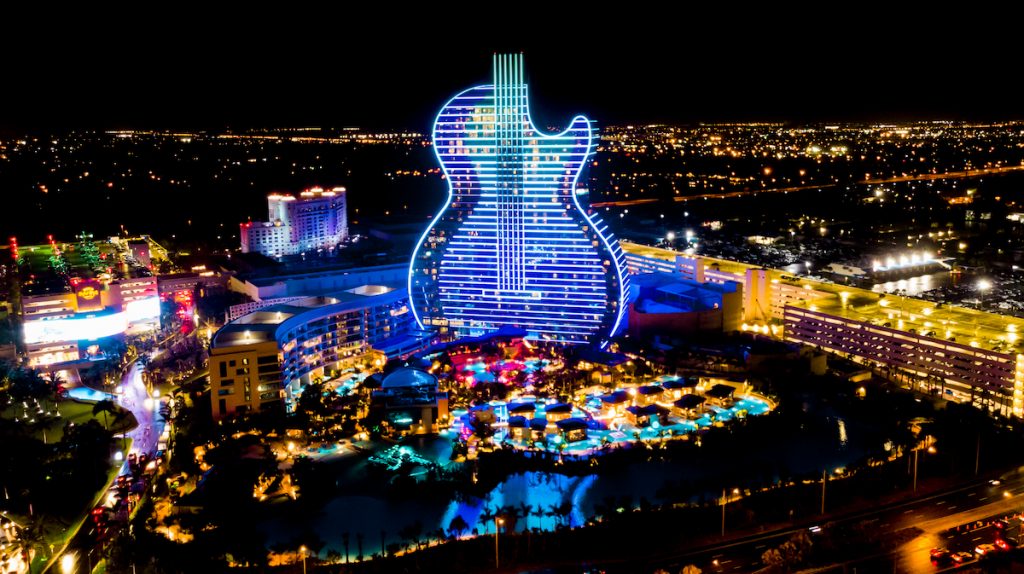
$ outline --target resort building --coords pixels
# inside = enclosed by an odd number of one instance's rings
[[[783,271],[714,258],[685,256],[671,250],[622,242],[630,273],[662,272],[702,282],[733,282],[742,286],[743,300],[741,330],[766,335],[794,343],[811,346],[850,359],[893,376],[903,376],[920,390],[937,392],[950,399],[982,403],[993,411],[1024,418],[1024,319],[901,296],[897,296],[790,275]]]
[[[136,263],[129,254],[118,251],[112,243],[94,243],[90,240],[81,242],[75,247],[51,240],[49,245],[23,246],[12,252],[18,264],[22,339],[29,367],[47,370],[73,369],[90,365],[89,359],[97,357],[102,351],[100,343],[111,337],[144,333],[159,328],[160,308],[157,277],[148,269]]]
[[[272,406],[294,407],[295,398],[311,381],[328,381],[359,365],[367,369],[384,366],[377,357],[402,357],[424,349],[430,342],[429,336],[415,329],[415,323],[410,314],[405,288],[394,285],[363,285],[329,295],[311,296],[273,304],[247,313],[225,325],[211,338],[210,373],[213,415],[217,418],[247,410],[258,410]]]

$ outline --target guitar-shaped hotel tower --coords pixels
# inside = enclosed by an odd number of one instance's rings
[[[576,115],[564,132],[549,135],[538,130],[530,116],[521,55],[495,55],[493,84],[474,87],[455,95],[440,111],[433,126],[432,142],[448,184],[448,198],[415,247],[410,267],[409,294],[414,314],[421,327],[462,336],[483,334],[507,325],[525,329],[529,338],[605,346],[622,321],[627,287],[623,252],[607,226],[580,201],[587,194],[577,183],[595,148],[597,131],[586,117]]]

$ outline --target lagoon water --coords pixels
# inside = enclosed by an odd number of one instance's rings
[[[342,483],[363,481],[353,492],[333,498],[310,524],[292,524],[283,519],[273,519],[262,524],[270,546],[289,543],[303,530],[311,530],[327,543],[321,553],[332,549],[344,554],[343,533],[350,534],[349,555],[354,560],[357,554],[357,533],[363,533],[362,552],[366,556],[380,551],[382,530],[385,544],[410,544],[397,533],[418,520],[423,526],[422,539],[435,538],[439,529],[446,531],[456,514],[470,526],[470,533],[494,534],[494,521],[481,518],[501,507],[527,505],[539,513],[517,521],[516,529],[533,528],[552,530],[559,525],[580,526],[598,513],[596,508],[626,498],[634,504],[644,498],[655,504],[661,502],[657,492],[668,483],[698,483],[716,476],[744,472],[754,480],[769,484],[782,473],[799,475],[819,472],[823,468],[845,467],[863,457],[871,446],[863,443],[866,434],[857,422],[846,421],[825,409],[821,413],[833,431],[828,433],[808,433],[775,449],[734,456],[723,453],[713,469],[678,461],[663,463],[634,463],[618,468],[597,467],[595,474],[576,476],[544,472],[527,472],[510,475],[481,499],[455,500],[389,500],[380,492],[379,485],[366,485],[367,464],[364,458],[348,463],[339,476]],[[421,439],[410,444],[426,456],[442,460],[450,453],[450,445],[444,439]],[[693,492],[692,501],[712,500],[716,492]],[[568,514],[558,514],[557,508],[569,502]]]

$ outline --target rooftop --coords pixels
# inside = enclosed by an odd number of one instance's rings
[[[404,367],[396,370],[385,376],[382,383],[382,388],[386,389],[429,386],[436,388],[437,384],[437,378],[433,375],[419,369]]]
[[[343,311],[347,304],[354,308],[364,304],[376,297],[387,295],[402,288],[391,285],[364,285],[355,288],[321,296],[313,296],[278,304],[271,305],[244,315],[224,326],[215,333],[210,343],[213,348],[262,343],[274,340],[280,327],[290,319],[316,310],[337,306],[337,311]],[[404,290],[394,296],[404,295]]]
[[[674,261],[677,256],[692,257],[681,252],[657,247],[651,247],[627,241],[620,241],[620,246],[626,253],[670,261]],[[761,269],[761,266],[699,255],[700,259],[706,262],[706,267],[713,267],[725,272],[735,273],[741,275],[745,273],[747,269]]]
[[[815,297],[804,302],[790,301],[791,306],[820,312],[908,332],[1004,353],[1024,353],[1024,320],[1016,317],[889,294],[882,294],[864,289],[793,276],[784,270],[768,269],[772,283],[789,285],[814,292]],[[625,252],[673,262],[681,253],[663,248],[649,247],[627,242],[620,242]],[[717,263],[721,270],[742,274],[747,269],[764,267],[700,256],[706,264]]]
[[[966,308],[946,305],[918,299],[893,295],[884,295],[870,291],[842,286],[815,283],[814,289],[828,292],[827,296],[795,304],[793,306],[920,335],[1004,353],[1024,353],[1024,319]]]

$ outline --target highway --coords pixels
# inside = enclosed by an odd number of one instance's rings
[[[871,178],[850,182],[855,185],[873,185],[919,181],[929,181],[951,179],[963,179],[979,177],[990,175],[999,175],[1024,170],[1024,166],[1007,166],[929,174],[906,175],[883,178]],[[820,190],[838,186],[838,183],[824,183],[817,185],[807,185],[761,189],[747,189],[743,190],[715,192],[695,195],[681,195],[672,197],[675,202],[685,202],[699,200],[732,198],[771,193],[786,193],[807,190]],[[626,207],[657,202],[660,199],[648,198],[640,199],[596,202],[591,204],[592,208],[611,207]]]
[[[954,551],[971,549],[983,542],[993,543],[995,533],[984,529],[949,537],[944,534],[948,529],[962,524],[1024,511],[1024,476],[1016,474],[996,486],[980,481],[922,498],[836,517],[829,517],[829,521],[839,525],[861,524],[884,536],[911,527],[923,530],[922,534],[884,555],[867,557],[843,565],[847,567],[861,565],[870,568],[885,564],[896,572],[939,571],[930,561],[929,550],[935,547],[947,547]],[[777,547],[794,534],[819,524],[803,523],[793,527],[746,537],[701,549],[654,557],[649,561],[652,567],[663,567],[670,571],[677,571],[687,564],[693,564],[708,572],[751,572],[762,568],[761,556],[766,550]]]

